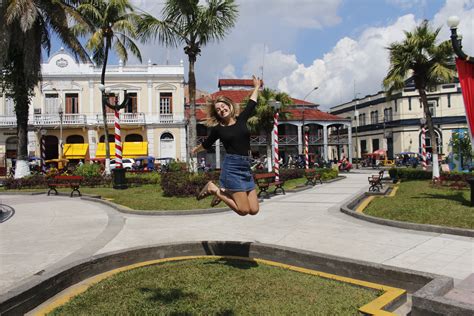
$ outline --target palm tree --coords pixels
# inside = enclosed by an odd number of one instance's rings
[[[87,18],[88,24],[78,24],[73,27],[73,33],[79,36],[90,36],[86,44],[86,48],[92,51],[92,58],[97,65],[102,65],[101,84],[105,86],[105,76],[109,52],[112,48],[125,64],[128,59],[128,50],[142,62],[140,51],[134,41],[137,37],[137,29],[139,17],[134,11],[134,9],[128,0],[88,0],[81,2],[77,9],[86,20]],[[106,161],[105,173],[110,174],[110,160],[109,137],[106,113],[106,105],[102,101],[102,109],[105,139]]]
[[[154,17],[148,14],[143,14],[139,31],[140,36],[145,40],[151,37],[158,39],[159,42],[169,46],[175,46],[178,44],[185,44],[184,51],[188,56],[189,64],[188,79],[189,87],[190,109],[190,119],[189,119],[187,152],[189,153],[196,143],[196,119],[195,115],[196,83],[194,67],[198,56],[201,52],[201,48],[210,42],[221,40],[234,25],[238,14],[237,7],[234,0],[208,0],[206,5],[200,5],[198,0],[167,0],[162,12],[164,19],[160,21]]]
[[[18,148],[15,172],[15,178],[21,178],[29,174],[27,146],[28,142],[27,135],[29,106],[34,88],[41,79],[41,62],[43,48],[49,56],[51,44],[50,39],[50,31],[54,32],[73,53],[84,61],[88,60],[87,54],[71,31],[68,22],[70,18],[80,23],[84,22],[74,7],[76,1],[41,0],[29,1],[6,1],[0,9],[0,28],[1,40],[0,67],[3,73],[3,87],[14,100],[17,123]]]
[[[445,82],[452,80],[455,73],[453,59],[453,52],[451,44],[449,40],[436,45],[437,36],[441,28],[439,28],[434,31],[430,30],[429,23],[425,20],[411,32],[404,31],[406,37],[401,43],[397,42],[393,43],[387,48],[390,52],[390,67],[387,76],[383,79],[383,84],[389,97],[393,91],[403,89],[408,75],[412,75],[414,79],[415,87],[418,90],[423,107],[431,142],[432,151],[433,177],[439,177],[438,158],[438,151],[435,133],[431,113],[429,109],[426,90],[439,84]]]
[[[255,114],[249,118],[248,123],[250,129],[252,133],[260,134],[263,133],[266,137],[267,141],[266,145],[267,149],[267,156],[270,161],[272,156],[272,148],[271,137],[274,126],[274,115],[275,111],[270,104],[272,100],[281,102],[281,107],[279,111],[279,119],[287,119],[291,113],[285,112],[285,109],[290,105],[294,103],[288,94],[281,92],[277,92],[271,89],[265,88],[260,93],[257,100],[257,104]],[[271,163],[269,163],[269,170],[271,167]]]

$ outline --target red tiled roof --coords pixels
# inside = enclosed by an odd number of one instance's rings
[[[218,86],[219,88],[223,86],[246,86],[253,87],[253,80],[251,79],[219,79],[218,84]]]

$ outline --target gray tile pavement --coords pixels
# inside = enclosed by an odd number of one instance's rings
[[[5,290],[42,269],[63,265],[74,260],[96,254],[139,246],[184,241],[221,240],[255,241],[291,247],[345,257],[450,276],[459,284],[474,272],[474,245],[473,238],[434,233],[413,231],[369,223],[343,214],[339,210],[341,204],[367,189],[367,172],[343,174],[348,177],[340,181],[316,186],[309,190],[275,197],[262,203],[260,213],[256,216],[240,217],[231,212],[200,215],[176,216],[143,216],[118,213],[107,206],[75,198],[38,196],[1,196],[2,202],[16,208],[15,216],[0,226],[0,291]]]

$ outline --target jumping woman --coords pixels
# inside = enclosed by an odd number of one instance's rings
[[[198,200],[210,195],[215,196],[211,205],[215,207],[221,200],[239,215],[244,216],[249,214],[256,215],[259,210],[259,205],[255,185],[251,171],[250,164],[251,160],[250,153],[250,133],[247,127],[247,122],[256,107],[258,94],[259,89],[262,83],[260,79],[253,76],[253,82],[254,88],[246,107],[239,116],[238,110],[238,106],[229,99],[222,96],[208,103],[206,125],[211,128],[210,134],[204,142],[192,150],[192,155],[201,151],[210,149],[217,139],[221,140],[225,148],[226,153],[222,167],[220,177],[220,188],[210,180],[197,196]]]

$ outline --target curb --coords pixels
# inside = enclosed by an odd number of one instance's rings
[[[400,221],[385,219],[378,217],[367,215],[361,212],[356,212],[357,205],[358,205],[365,199],[369,196],[373,196],[375,195],[379,196],[384,195],[389,191],[388,187],[384,192],[373,194],[364,193],[358,196],[347,203],[341,207],[340,211],[344,213],[359,219],[378,224],[383,225],[405,229],[438,233],[455,235],[467,237],[474,237],[474,230],[459,228],[446,227],[442,226],[426,224],[420,224]]]
[[[122,213],[128,214],[139,215],[160,216],[183,215],[181,216],[192,215],[197,215],[219,213],[225,212],[229,212],[232,210],[228,207],[220,208],[199,209],[189,210],[178,210],[162,211],[152,210],[148,211],[144,210],[135,210],[103,199],[99,196],[82,196],[81,199],[93,202],[104,204]]]
[[[22,314],[31,310],[67,288],[90,277],[115,269],[142,262],[159,259],[188,256],[236,256],[274,261],[280,263],[364,281],[386,285],[403,289],[413,294],[413,310],[412,315],[429,314],[446,314],[467,315],[474,311],[474,306],[439,297],[453,288],[453,278],[388,266],[286,247],[247,242],[229,241],[203,241],[166,244],[161,244],[145,247],[136,247],[98,255],[85,259],[79,260],[63,267],[45,271],[40,275],[36,275],[29,278],[21,285],[0,296],[0,315],[13,315]],[[401,296],[395,297],[378,307],[380,314],[385,314],[383,310],[393,311],[406,301],[406,291]]]

